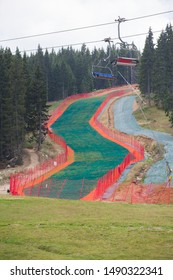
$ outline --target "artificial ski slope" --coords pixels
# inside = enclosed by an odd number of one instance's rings
[[[104,138],[90,126],[89,121],[94,113],[104,100],[105,96],[98,97],[78,100],[71,104],[59,118],[53,123],[52,128],[54,133],[63,137],[68,145],[75,151],[75,162],[60,171],[49,178],[49,185],[51,180],[51,185],[50,197],[57,197],[57,193],[60,198],[79,199],[80,197],[81,187],[82,189],[82,196],[87,194],[95,187],[97,180],[105,174],[111,169],[114,168],[121,163],[128,152],[126,149],[119,145]]]

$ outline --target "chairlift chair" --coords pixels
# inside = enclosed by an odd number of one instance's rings
[[[128,66],[132,67],[137,66],[138,62],[139,64],[139,60],[138,58],[126,57],[118,57],[110,63],[113,65],[115,65],[120,66],[118,65],[124,66]],[[116,44],[120,44],[121,47],[125,49],[128,48],[130,52],[131,51],[138,51],[137,48],[134,43],[132,43],[130,44],[122,40],[120,33],[120,25],[121,23],[126,21],[126,19],[124,18],[120,18],[119,16],[118,20],[114,20],[117,22],[118,22],[118,37],[120,41]]]
[[[110,63],[113,65],[118,65],[125,66],[129,66],[133,67],[138,65],[137,64],[139,63],[139,60],[136,58],[120,57],[117,58]]]
[[[109,66],[110,62],[111,46],[110,47],[111,39],[109,38],[104,39],[105,42],[108,42],[109,46],[109,53],[107,58],[99,60],[100,61],[96,64],[93,64],[92,67],[92,75],[95,79],[112,80],[116,80],[116,78],[113,73]]]
[[[110,68],[109,67],[105,67],[96,65],[93,65],[93,67],[92,76],[96,79],[112,80],[116,80],[116,78],[113,74]]]

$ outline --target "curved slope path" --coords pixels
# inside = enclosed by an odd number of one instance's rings
[[[133,113],[133,104],[135,100],[136,96],[125,96],[127,97],[120,98],[114,105],[114,127],[118,130],[125,133],[133,135],[144,135],[149,137],[155,140],[164,145],[165,150],[164,159],[164,160],[159,161],[152,165],[152,166],[148,171],[144,182],[145,184],[152,183],[156,183],[154,184],[165,182],[166,180],[166,165],[165,161],[166,159],[169,163],[170,166],[173,170],[173,136],[169,135],[170,134],[149,130],[150,129],[145,129],[139,126],[135,118],[132,113]]]
[[[128,152],[125,148],[107,139],[102,136],[90,126],[89,121],[96,110],[101,104],[106,97],[106,96],[92,98],[79,100],[70,105],[58,119],[53,123],[52,128],[55,134],[57,134],[64,138],[66,142],[75,152],[75,161],[70,165],[49,178],[52,182],[50,194],[51,197],[57,197],[57,186],[60,186],[60,198],[68,198],[79,199],[81,187],[84,181],[84,193],[85,191],[85,181],[86,183],[86,187],[92,185],[92,190],[94,187],[98,179],[108,172],[110,169],[114,168],[122,162]]]

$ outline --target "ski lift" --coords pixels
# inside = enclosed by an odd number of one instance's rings
[[[126,57],[118,57],[110,63],[113,65],[118,65],[116,66],[122,65],[120,66],[125,66],[136,67],[139,62],[138,58]],[[119,19],[114,21],[118,22],[118,37],[120,41],[120,42],[116,43],[119,44],[124,49],[129,49],[129,51],[137,51],[137,47],[133,44],[135,43],[129,44],[128,43],[123,41],[120,35],[120,25],[121,23],[126,21],[125,18],[120,18],[119,16]]]
[[[97,79],[110,80],[116,80],[116,78],[113,73],[111,69],[108,65],[110,64],[111,46],[111,38],[106,38],[103,40],[109,44],[109,51],[108,56],[104,59],[98,60],[100,61],[96,64],[93,64],[92,67],[92,76]]]
[[[137,65],[139,62],[140,61],[136,58],[120,57],[117,58],[111,62],[112,65],[116,65],[129,66],[137,66]]]
[[[111,71],[108,73],[99,72],[95,71],[92,72],[93,77],[99,79],[111,80],[115,80],[116,78],[112,73],[111,69],[107,67],[107,70]]]

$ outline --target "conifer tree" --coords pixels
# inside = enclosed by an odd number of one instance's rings
[[[13,99],[11,87],[12,80],[11,79],[12,54],[9,48],[5,50],[1,50],[1,56],[0,61],[1,59],[0,76],[0,102],[1,100],[0,107],[0,161],[2,165],[6,164],[14,158],[14,148],[15,142],[14,144],[13,129],[13,116],[14,118],[13,111]]]
[[[140,89],[142,93],[148,97],[149,103],[150,103],[152,88],[152,74],[153,70],[154,54],[153,31],[152,33],[152,31],[150,27],[148,35],[146,39],[144,49],[141,57],[140,76]]]
[[[150,77],[149,81],[151,82],[151,88],[154,94],[153,96],[156,106],[163,108],[165,110],[166,114],[169,118],[172,125],[173,125],[173,31],[171,25],[167,25],[165,31],[162,31],[158,40],[157,45],[154,51],[150,52],[148,51],[154,48],[149,48],[150,44],[151,46],[154,44],[148,42],[152,42],[152,35],[149,31],[149,35],[147,38],[144,50],[141,61],[140,84],[140,88],[144,94],[148,94],[148,72]],[[147,68],[150,64],[150,71],[147,70]],[[154,53],[153,57],[148,55],[153,53]],[[147,61],[147,57],[151,58]],[[149,97],[151,95],[146,95]]]
[[[162,31],[157,43],[157,48],[156,46],[153,64],[152,81],[152,86],[154,95],[154,99],[155,103],[158,107],[163,107],[164,100],[166,96],[167,90],[167,68],[166,49],[167,36],[166,33],[163,31]]]
[[[22,163],[22,152],[25,135],[25,102],[26,86],[24,77],[24,73],[23,60],[18,49],[17,48],[15,56],[13,56],[11,71],[11,89],[12,93],[13,115],[13,120],[12,118],[13,128],[11,129],[12,135],[14,153],[14,156],[18,164]]]
[[[166,50],[166,59],[167,63],[166,67],[167,71],[167,80],[166,78],[167,86],[167,90],[164,102],[164,108],[167,115],[168,117],[169,115],[169,119],[173,127],[173,30],[171,25],[167,25],[166,29],[165,31],[167,35]]]
[[[39,65],[37,66],[33,77],[30,85],[30,89],[29,93],[27,97],[27,104],[28,102],[26,121],[27,119],[27,131],[32,134],[32,138],[36,141],[37,145],[37,149],[40,150],[41,145],[43,142],[47,133],[46,124],[47,121],[49,117],[48,113],[47,96],[46,82],[44,79],[44,75],[41,70]]]

